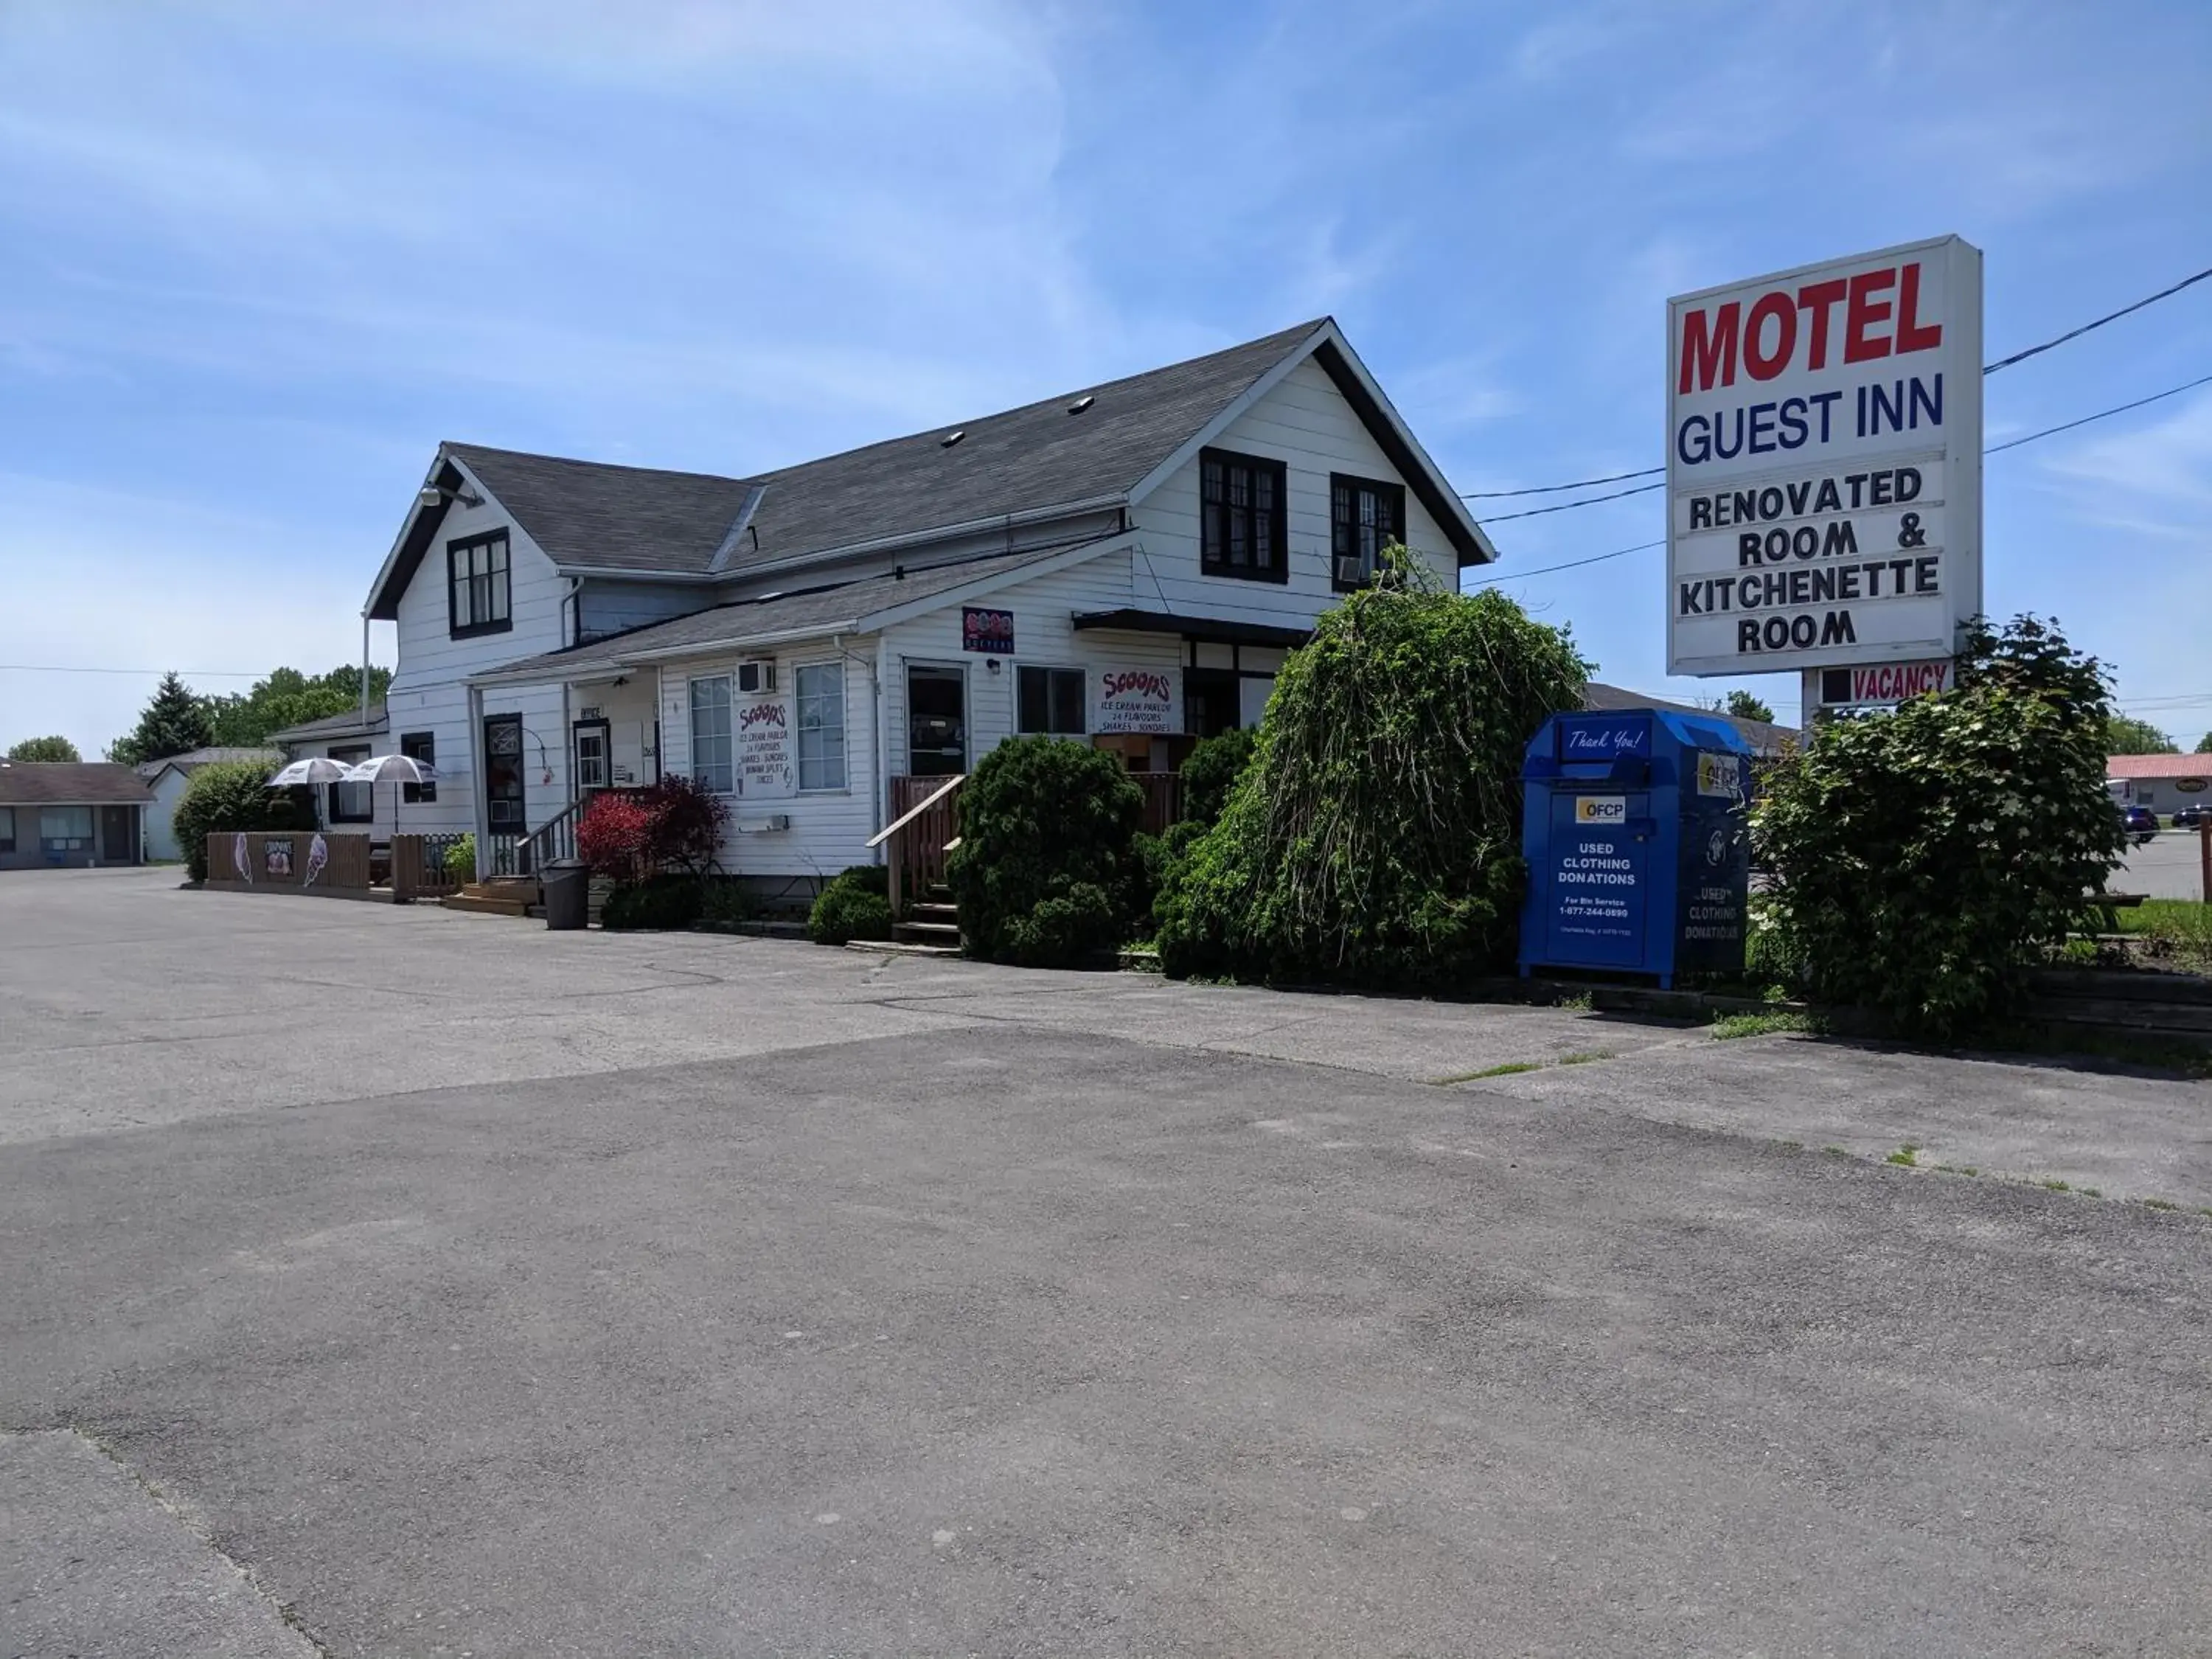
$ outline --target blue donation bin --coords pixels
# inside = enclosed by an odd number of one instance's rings
[[[1540,967],[1608,970],[1654,975],[1666,988],[1679,972],[1740,972],[1743,965],[1749,856],[1747,818],[1752,749],[1723,720],[1655,709],[1552,715],[1530,742],[1524,758],[1523,851],[1530,870],[1518,962],[1524,978]]]

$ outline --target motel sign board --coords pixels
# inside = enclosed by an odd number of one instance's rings
[[[1669,301],[1668,372],[1668,672],[1731,676],[1951,657],[1959,625],[1981,611],[1982,280],[1980,252],[1954,235],[1735,283]]]

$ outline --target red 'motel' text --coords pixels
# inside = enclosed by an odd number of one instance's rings
[[[1735,386],[1739,368],[1753,381],[1772,380],[1795,364],[1815,372],[1829,367],[1832,358],[1850,364],[1934,349],[1942,343],[1942,325],[1921,321],[1921,264],[1915,261],[1765,293],[1752,302],[1747,313],[1741,300],[1683,313],[1679,347],[1678,396]]]

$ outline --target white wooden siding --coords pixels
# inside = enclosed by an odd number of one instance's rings
[[[455,502],[397,605],[398,657],[392,688],[403,691],[432,684],[457,684],[469,676],[563,646],[562,605],[569,584],[519,524],[487,493],[483,506],[471,508]],[[450,636],[447,550],[449,542],[500,528],[508,530],[512,628],[505,631],[454,640]]]
[[[1136,556],[1135,584],[1146,608],[1170,610],[1177,614],[1305,627],[1342,598],[1332,586],[1329,479],[1334,471],[1386,482],[1406,483],[1323,369],[1310,360],[1301,364],[1214,441],[1212,447],[1280,461],[1286,466],[1288,580],[1281,584],[1200,574],[1199,462],[1194,459],[1133,511],[1133,524],[1143,533],[1143,551]],[[1456,555],[1434,520],[1409,489],[1407,495],[1407,544],[1424,557],[1448,588],[1456,586]]]
[[[877,700],[870,671],[877,653],[873,636],[848,636],[790,645],[775,651],[777,695],[795,705],[799,667],[843,662],[846,777],[842,789],[804,791],[787,798],[755,801],[732,800],[732,826],[723,843],[721,860],[727,872],[742,876],[828,878],[851,866],[881,861],[866,844],[882,823],[873,762]],[[770,654],[754,651],[666,666],[659,672],[664,769],[670,774],[688,774],[690,766],[690,684],[691,678],[732,672],[738,661]],[[787,830],[745,834],[734,828],[738,818],[753,821],[780,815],[788,818]],[[656,671],[647,667],[633,672],[641,681],[651,682]]]

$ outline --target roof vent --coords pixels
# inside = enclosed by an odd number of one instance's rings
[[[949,448],[959,443],[966,435],[964,429],[956,429],[939,441],[942,447]]]
[[[1068,406],[1066,412],[1071,415],[1082,413],[1095,403],[1095,394],[1086,394],[1077,399]]]

